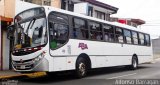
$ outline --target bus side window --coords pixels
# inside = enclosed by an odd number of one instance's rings
[[[51,49],[55,49],[60,47],[62,46],[68,41],[69,37],[69,28],[68,21],[68,17],[69,16],[58,13],[53,13],[55,12],[51,13],[50,12],[49,19],[49,23],[50,37],[50,47]]]
[[[102,28],[103,26],[104,34],[104,39],[105,41],[114,42],[114,31],[113,26],[109,25],[103,25]]]
[[[132,30],[132,34],[133,44],[138,44],[138,33],[133,31]]]
[[[145,34],[140,33],[139,34],[139,44],[141,45],[145,45],[144,38],[145,40],[144,35]]]
[[[124,33],[125,43],[131,44],[132,42],[131,31],[127,30],[124,30]]]
[[[150,46],[150,36],[146,34],[145,35],[145,44],[146,46]]]
[[[78,18],[73,18],[73,30],[72,37],[78,39],[88,39],[89,38],[87,26],[86,28],[86,21],[82,19]]]
[[[101,41],[103,38],[102,31],[99,23],[94,22],[90,22],[89,24],[90,30],[90,38],[93,40]]]
[[[116,42],[123,43],[124,42],[123,35],[123,30],[122,29],[117,27],[115,31],[116,37]]]

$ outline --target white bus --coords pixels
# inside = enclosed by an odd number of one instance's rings
[[[127,66],[132,69],[136,69],[138,65],[152,60],[152,48],[150,39],[150,35],[141,31],[137,28],[113,22],[110,22],[83,15],[51,7],[46,6],[44,7],[39,7],[30,9],[22,12],[15,16],[14,21],[14,28],[13,32],[14,32],[12,37],[14,41],[13,45],[12,54],[12,64],[15,71],[25,72],[32,71],[58,72],[61,71],[75,70],[76,73],[79,78],[84,77],[89,69],[96,68],[108,67],[117,66]]]

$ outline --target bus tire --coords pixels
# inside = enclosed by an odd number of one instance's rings
[[[130,66],[131,71],[132,70],[136,70],[138,67],[138,61],[137,57],[133,56],[132,60],[132,64]]]
[[[82,78],[86,76],[87,72],[87,64],[85,59],[81,57],[79,58],[78,59],[76,63],[76,77],[78,78]]]

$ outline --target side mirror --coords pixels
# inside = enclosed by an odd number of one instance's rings
[[[7,27],[7,38],[10,40],[12,40],[14,36],[14,29],[15,31],[14,27],[15,29],[14,25],[11,25]]]

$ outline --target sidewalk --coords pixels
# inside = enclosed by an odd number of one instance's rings
[[[34,78],[44,76],[46,75],[46,72],[41,72],[27,73],[23,74],[18,72],[16,72],[12,70],[8,70],[6,71],[0,71],[0,80],[3,79],[15,78],[20,77],[25,77]]]
[[[13,71],[14,70],[6,70],[4,71],[0,71],[0,79],[9,78],[19,76],[21,75],[21,73]]]
[[[0,77],[3,76],[7,76],[16,75],[20,75],[21,73],[13,71],[14,70],[8,70],[4,71],[0,71]]]
[[[159,62],[160,60],[160,58],[157,58],[153,60],[153,63]]]

